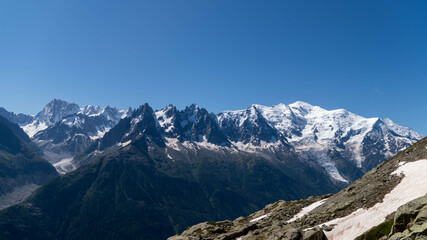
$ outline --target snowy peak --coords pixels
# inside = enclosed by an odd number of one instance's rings
[[[131,112],[124,110],[113,108],[108,106],[104,108],[97,106],[89,105],[81,108],[76,104],[57,99],[54,99],[43,108],[33,119],[29,124],[22,126],[23,130],[29,135],[36,144],[43,149],[45,159],[52,163],[56,163],[67,159],[71,159],[76,154],[84,150],[96,140],[102,137],[123,118],[128,116]]]
[[[387,125],[388,129],[394,133],[395,135],[403,137],[407,137],[411,139],[412,140],[417,140],[422,138],[422,135],[416,132],[410,128],[402,126],[393,122],[391,119],[387,118],[383,119],[381,119],[382,122]]]
[[[263,142],[268,143],[274,142],[278,142],[281,137],[277,130],[273,128],[266,118],[262,114],[264,106],[253,104],[247,110],[233,111],[227,111],[223,112],[218,115],[218,121],[221,128],[227,136],[234,142],[241,142],[244,144],[252,144],[256,146],[260,146]]]
[[[115,121],[116,123],[122,118],[130,116],[131,112],[131,110],[126,110],[118,109],[114,107],[106,106],[108,107],[103,108],[99,106],[89,105],[88,105],[83,108],[81,108],[79,113],[86,115],[90,117],[102,116],[109,120]]]
[[[35,120],[48,126],[50,126],[58,122],[66,116],[77,113],[81,110],[80,109],[78,105],[74,103],[69,103],[65,101],[58,99],[54,99],[44,107],[44,109],[35,116]]]
[[[37,114],[34,118],[32,122],[24,126],[23,125],[23,130],[32,138],[36,134],[41,131],[55,124],[61,120],[65,117],[69,115],[79,113],[80,109],[78,105],[74,103],[69,103],[58,99],[54,99],[45,106],[42,111]]]
[[[188,141],[201,143],[204,142],[214,144],[221,146],[229,146],[230,143],[225,135],[220,131],[217,120],[216,115],[208,112],[205,108],[201,108],[195,104],[190,105],[183,110],[179,111],[175,107],[171,105],[155,113],[160,125],[163,129],[164,136],[167,138],[176,138],[181,142]]]
[[[90,134],[92,137],[103,136],[97,132],[102,132],[104,133],[117,123],[120,119],[129,116],[129,111],[119,109],[110,107],[103,108],[99,106],[88,105],[82,108],[80,108],[77,104],[68,102],[58,99],[54,99],[46,105],[34,118],[32,122],[23,126],[24,131],[32,138],[37,134],[46,129],[53,126],[58,123],[67,125],[70,127],[84,128],[85,124],[85,118],[89,117],[97,120],[92,124],[99,125],[100,130],[93,130]]]
[[[175,106],[171,105],[168,105],[168,106],[164,108],[161,110],[155,112],[157,120],[158,120],[160,126],[164,131],[166,135],[174,133],[173,132],[174,126],[173,122],[174,124],[175,115],[176,115],[178,111]]]
[[[410,129],[394,123],[388,119],[382,120],[378,118],[365,118],[350,112],[344,109],[328,110],[299,101],[289,105],[279,104],[271,107],[255,104],[244,110],[226,111],[218,114],[218,121],[221,129],[232,142],[240,142],[244,144],[260,145],[261,141],[270,142],[278,139],[291,145],[301,157],[307,161],[316,161],[334,179],[340,182],[347,182],[347,179],[354,179],[359,177],[368,170],[401,151],[423,137]],[[343,169],[342,161],[348,162]],[[352,164],[355,168],[350,171]]]
[[[100,139],[98,150],[102,151],[108,148],[116,145],[123,146],[128,145],[129,143],[138,141],[139,142],[146,146],[151,143],[154,143],[160,146],[165,146],[164,143],[163,138],[160,132],[160,126],[155,114],[152,108],[146,103],[138,108],[132,112],[131,116],[121,119],[117,125],[108,132],[105,135],[102,139]]]
[[[308,103],[301,101],[297,101],[289,105],[289,109],[290,108],[300,111],[299,112],[305,113],[303,112],[310,112],[314,109],[316,108],[320,110],[325,110],[317,106],[314,106]],[[283,104],[278,104],[281,105],[285,105]]]

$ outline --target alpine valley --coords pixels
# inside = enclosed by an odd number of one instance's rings
[[[272,107],[253,105],[246,109],[215,114],[194,104],[181,111],[171,105],[155,112],[147,103],[136,109],[123,110],[110,107],[86,106],[81,108],[76,104],[55,99],[35,116],[16,114],[0,108],[0,115],[20,126],[30,136],[35,148],[62,174],[41,187],[25,201],[0,212],[0,239],[164,239],[200,222],[236,218],[259,210],[267,204],[282,199],[288,201],[338,192],[378,165],[421,139],[421,135],[388,119],[365,118],[342,109],[329,111],[300,101],[289,105],[280,104]],[[301,203],[298,207],[303,208],[321,196]],[[196,236],[193,231],[187,236]]]

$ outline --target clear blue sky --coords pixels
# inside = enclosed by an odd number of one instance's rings
[[[253,103],[268,105],[283,103],[287,104],[300,100],[329,109],[344,108],[366,117],[388,117],[427,136],[427,1],[396,1],[392,0],[364,1],[299,1],[202,0],[140,1],[95,1],[79,0],[26,1],[6,0],[0,2],[0,105],[11,111],[35,114],[54,97],[84,105],[89,104],[105,106],[136,107],[146,102],[158,109],[171,103],[181,108],[195,102],[213,112],[246,108]]]

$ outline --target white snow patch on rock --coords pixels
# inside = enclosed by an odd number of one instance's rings
[[[389,193],[385,195],[383,201],[368,209],[359,209],[349,215],[342,218],[336,219],[320,225],[332,225],[336,224],[332,231],[325,233],[329,240],[352,240],[365,232],[371,228],[380,224],[386,220],[386,216],[396,211],[401,206],[414,199],[424,196],[427,192],[427,178],[424,176],[427,171],[427,160],[423,159],[414,162],[410,162],[402,165],[395,171],[391,174],[404,174],[404,176],[400,183]]]
[[[250,223],[259,221],[260,220],[270,216],[270,213],[263,215],[254,219],[250,220]]]
[[[22,127],[22,128],[27,135],[31,138],[40,131],[41,131],[47,128],[48,126],[44,123],[34,122],[32,123],[31,123]]]
[[[403,161],[398,163],[400,165],[398,166],[403,166],[406,162]]]
[[[287,221],[289,223],[293,222],[302,217],[306,215],[316,208],[322,205],[327,199],[328,198],[326,198],[313,203],[310,205],[304,208],[297,214],[294,217]]]
[[[133,141],[131,140],[121,143],[118,143],[118,146],[123,147],[124,147],[128,145]]]
[[[73,157],[69,158],[65,158],[61,160],[60,161],[53,164],[53,165],[56,169],[58,173],[62,174],[66,174],[68,172],[72,171],[76,169],[76,167],[72,161],[73,159]]]

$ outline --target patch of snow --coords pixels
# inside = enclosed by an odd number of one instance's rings
[[[121,143],[118,143],[118,146],[123,147],[124,147],[128,145],[133,141],[131,140]]]
[[[96,127],[97,131],[97,132],[93,134],[89,134],[89,138],[92,140],[96,140],[103,137],[109,130],[111,130],[112,127],[107,126],[103,125],[102,126],[98,126]]]
[[[165,137],[166,143],[167,146],[177,151],[180,151],[181,149],[180,147],[181,145],[178,139],[176,138],[169,138]]]
[[[250,223],[256,222],[260,220],[270,216],[270,213],[263,215],[254,219],[250,220]]]
[[[322,205],[327,199],[328,198],[326,198],[313,203],[310,205],[304,208],[297,214],[294,217],[287,221],[289,223],[293,222],[302,217],[306,215],[316,208]]]
[[[56,169],[58,173],[63,174],[67,174],[65,173],[70,172],[76,169],[76,167],[72,160],[73,160],[73,157],[69,158],[65,158],[61,160],[60,161],[53,164],[53,165]]]
[[[320,225],[337,225],[329,232],[325,233],[329,240],[352,240],[358,236],[359,236],[374,226],[378,225],[386,220],[386,216],[394,212],[401,206],[414,199],[424,196],[427,192],[427,178],[424,176],[427,171],[427,160],[424,159],[413,162],[409,162],[401,166],[391,174],[404,175],[401,181],[390,193],[386,194],[382,202],[376,204],[372,207],[368,209],[359,209],[349,215],[342,218],[336,219]]]
[[[250,142],[245,144],[246,143],[240,142],[232,142],[232,145],[239,150],[247,152],[256,153],[262,150],[275,149],[282,145],[283,144],[279,141],[274,141],[269,142],[261,140],[259,144],[260,145],[254,145],[254,144]]]
[[[173,127],[172,120],[173,116],[169,117],[166,116],[166,112],[170,110],[172,107],[173,106],[169,106],[159,111],[156,111],[155,114],[159,124],[161,128],[162,128],[166,131],[164,132],[169,132],[173,130],[174,126]]]
[[[41,131],[47,128],[48,126],[43,122],[42,122],[35,121],[31,123],[22,127],[22,128],[27,135],[31,138],[40,131]]]

